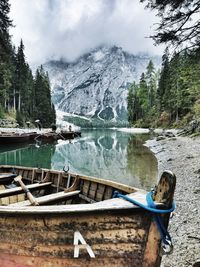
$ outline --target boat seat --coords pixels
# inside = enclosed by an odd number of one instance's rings
[[[0,184],[9,183],[10,182],[11,183],[17,175],[18,174],[10,173],[0,173]]]
[[[58,202],[58,201],[66,199],[79,194],[80,192],[80,190],[76,190],[76,191],[67,192],[67,193],[63,191],[56,193],[51,194],[36,198],[37,203],[40,205],[48,204],[54,202]],[[28,200],[17,203],[11,204],[8,206],[14,206],[18,207],[25,206],[31,206],[31,204],[29,200]]]
[[[17,176],[17,174],[9,173],[0,173],[0,178],[10,178],[11,177],[12,178]]]
[[[8,189],[0,190],[0,198],[6,197],[9,196],[18,194],[23,193],[24,193],[24,192],[21,186],[17,187],[16,187]],[[30,191],[44,188],[52,184],[52,182],[47,182],[45,183],[36,183],[28,185],[25,186],[30,190]]]

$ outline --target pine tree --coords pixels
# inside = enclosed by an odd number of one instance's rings
[[[128,113],[129,123],[133,124],[136,123],[138,127],[139,126],[144,127],[149,127],[154,123],[156,116],[157,118],[156,101],[156,95],[158,79],[158,75],[155,69],[152,61],[150,60],[147,66],[146,71],[145,73],[142,73],[140,79],[139,84],[136,84],[134,81],[129,90],[127,101],[128,101]]]
[[[157,93],[157,100],[158,110],[160,113],[164,111],[165,109],[165,96],[169,90],[169,85],[168,87],[170,75],[169,72],[169,52],[168,48],[166,48],[162,57],[162,66],[160,76]]]
[[[1,0],[0,3],[0,62],[4,62],[7,61],[10,53],[11,47],[10,37],[9,32],[9,27],[12,26],[12,23],[8,16],[8,15],[10,11],[10,5],[8,0]]]
[[[128,119],[130,125],[134,124],[139,118],[140,117],[141,109],[139,102],[139,99],[137,95],[138,90],[138,86],[134,81],[133,83],[130,87],[128,93],[127,101]]]
[[[157,82],[155,69],[152,60],[150,60],[147,66],[146,71],[145,78],[146,76],[146,81],[148,89],[148,106],[150,110],[155,104],[155,97],[157,88]]]
[[[26,70],[26,66],[24,52],[24,46],[22,41],[21,39],[20,45],[18,48],[18,50],[16,56],[16,86],[15,91],[16,97],[15,95],[16,103],[16,108],[20,113],[21,111],[21,103],[23,103],[23,99],[25,92],[25,88]]]
[[[153,10],[157,10],[157,15],[160,19],[160,21],[154,35],[150,36],[158,43],[168,43],[174,46],[179,49],[183,44],[191,49],[195,48],[199,48],[200,24],[199,16],[198,16],[200,9],[200,0],[155,0],[139,0],[142,2],[147,2],[147,7]]]
[[[35,83],[35,87],[34,85],[35,91],[35,107],[34,109],[35,119],[39,119],[43,127],[48,127],[53,123],[55,123],[55,117],[56,119],[55,113],[55,109],[52,103],[51,104],[50,84],[48,74],[44,72],[44,70],[42,66],[36,71]]]
[[[10,6],[8,2],[8,0],[3,0],[1,1],[0,2],[0,105],[6,109],[9,96],[8,93],[12,83],[12,65],[11,61],[12,51],[12,46],[10,41],[9,28],[12,24],[11,20],[9,19],[8,14],[10,10]]]
[[[54,107],[51,103],[50,86],[48,75],[40,68],[37,73],[35,82],[34,80],[31,69],[26,61],[24,51],[24,45],[22,39],[16,53],[14,47],[12,47],[9,32],[9,27],[13,25],[8,15],[10,10],[9,0],[1,0],[0,3],[0,116],[3,116],[4,111],[8,112],[13,109],[16,111],[16,118],[21,125],[24,125],[26,120],[34,120],[37,116],[41,117],[44,126],[49,125],[55,121],[55,111]]]
[[[140,78],[139,87],[137,94],[137,96],[138,96],[141,109],[141,114],[139,114],[139,118],[144,118],[146,113],[147,113],[149,105],[148,92],[148,88],[146,78],[144,73],[142,73]]]
[[[20,45],[16,54],[15,67],[15,71],[13,87],[13,108],[18,111],[19,116],[17,117],[22,118],[23,118],[24,122],[29,119],[33,118],[34,109],[33,111],[34,102],[33,98],[34,84],[32,72],[30,68],[25,59],[23,42],[21,39]]]

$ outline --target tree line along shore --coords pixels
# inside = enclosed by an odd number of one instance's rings
[[[0,37],[0,119],[5,119],[16,122],[19,126],[25,126],[27,121],[33,123],[39,119],[44,127],[48,127],[53,123],[55,123],[56,117],[54,106],[51,101],[50,84],[48,75],[41,66],[37,69],[34,76],[31,69],[25,58],[23,41],[21,40],[18,48],[13,46],[9,30],[13,26],[9,17],[10,5],[8,0],[2,0],[0,6],[0,16],[1,20]]]

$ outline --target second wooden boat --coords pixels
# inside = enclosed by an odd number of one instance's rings
[[[62,171],[14,166],[0,166],[1,175],[8,174],[16,176],[0,187],[0,266],[13,267],[28,267],[32,266],[51,267],[68,266],[72,267],[89,266],[111,266],[152,267],[160,266],[161,257],[160,253],[161,236],[155,221],[152,209],[171,209],[175,186],[175,176],[169,171],[164,172],[151,197],[155,207],[147,210],[133,204],[128,200],[134,200],[145,206],[148,206],[146,199],[147,192],[143,190],[106,180],[74,174]],[[169,213],[162,215],[163,225],[167,228],[169,217]],[[115,194],[118,198],[112,198]]]
[[[31,141],[35,140],[34,139],[37,135],[37,133],[36,132],[22,133],[10,132],[12,133],[8,132],[4,132],[2,133],[1,131],[0,136],[0,144],[6,144],[19,143],[23,143]]]
[[[74,139],[74,138],[82,136],[80,132],[72,132],[74,131],[69,132],[65,131],[61,131],[60,133],[54,132],[48,132],[39,134],[35,137],[35,141],[42,142],[51,142],[59,140],[59,139],[64,140]]]

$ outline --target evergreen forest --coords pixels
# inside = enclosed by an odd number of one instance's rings
[[[142,73],[139,83],[134,83],[130,86],[128,96],[128,118],[131,125],[142,127],[167,127],[171,126],[174,127],[187,125],[191,120],[200,120],[200,49],[193,51],[184,50],[179,53],[175,53],[170,59],[169,56],[168,50],[167,48],[162,58],[162,65],[161,70],[158,74],[155,69],[153,63],[150,61],[146,69],[146,73]]]
[[[32,71],[29,65],[26,61],[23,42],[22,39],[18,48],[14,48],[9,31],[10,27],[13,27],[12,22],[9,17],[10,5],[8,0],[1,0],[0,3],[0,119],[7,118],[15,121],[21,126],[25,126],[27,121],[34,124],[35,120],[40,120],[43,127],[48,127],[53,123],[55,123],[56,116],[54,107],[51,101],[49,75],[44,71],[42,66],[37,69],[35,74],[33,77]]]
[[[189,1],[181,0],[165,1],[139,0],[146,3],[146,7],[157,12],[157,16],[160,17],[160,22],[154,36],[151,36],[154,40],[156,44],[165,44],[167,48],[165,50],[162,59],[162,64],[160,72],[156,72],[152,62],[150,61],[146,69],[146,73],[142,73],[139,83],[133,82],[129,89],[127,101],[128,107],[128,119],[131,126],[148,127],[182,127],[193,121],[200,123],[200,21],[196,16],[200,10],[200,2],[197,0]]]

